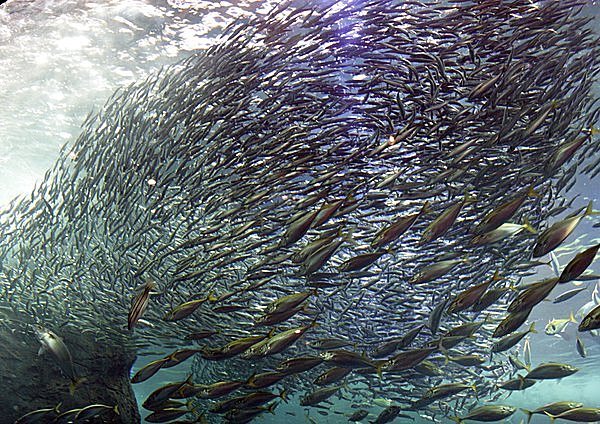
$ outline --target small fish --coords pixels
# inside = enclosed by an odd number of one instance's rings
[[[149,301],[150,291],[156,287],[156,283],[150,279],[143,287],[143,288],[134,298],[132,302],[131,307],[128,314],[128,330],[132,330],[136,325],[138,321],[142,316],[147,308]]]
[[[553,335],[561,333],[566,330],[566,326],[570,323],[575,323],[577,322],[572,312],[570,312],[570,316],[565,319],[553,319],[546,325],[545,330],[546,335]]]
[[[524,342],[523,355],[524,361],[526,366],[529,367],[531,366],[531,346],[529,337],[527,337]]]
[[[578,335],[576,338],[576,347],[578,352],[582,358],[586,358],[587,356],[587,351],[585,345]]]
[[[564,292],[558,295],[553,301],[553,303],[560,303],[570,299],[579,293],[583,291],[587,290],[587,287],[578,287],[580,288],[573,289],[566,292]]]

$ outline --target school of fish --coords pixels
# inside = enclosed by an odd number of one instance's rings
[[[337,415],[338,422],[400,423],[420,417],[435,422],[501,421],[521,412],[527,421],[535,414],[578,422],[600,421],[600,406],[566,400],[520,412],[501,396],[513,391],[583,372],[567,363],[522,364],[513,351],[526,345],[537,323],[528,321],[532,310],[547,297],[559,304],[583,291],[571,282],[589,284],[597,278],[589,272],[600,245],[579,246],[555,277],[526,283],[584,220],[596,219],[598,205],[565,198],[580,172],[595,178],[600,172],[599,103],[592,90],[600,67],[600,44],[580,1],[467,1],[287,1],[228,26],[215,45],[114,95],[100,112],[88,115],[78,139],[64,147],[58,162],[31,194],[14,200],[0,217],[1,307],[10,309],[54,362],[72,393],[86,389],[86,373],[59,334],[64,321],[108,346],[136,350],[143,365],[131,378],[131,384],[156,382],[165,368],[192,363],[189,379],[161,384],[143,401],[146,422],[208,422],[245,423],[277,409],[281,402],[294,402],[305,408],[306,415],[284,415],[289,422],[314,422]],[[71,409],[57,403],[36,407],[15,422],[122,422],[117,399],[92,399]],[[580,332],[600,330],[600,306],[594,301],[584,313],[551,321],[544,330],[552,336],[574,322]],[[330,407],[335,399],[347,400],[350,410]],[[388,399],[384,410],[375,409],[374,399]],[[160,352],[163,359],[145,360],[150,352]],[[585,357],[585,347],[578,337],[576,351]]]

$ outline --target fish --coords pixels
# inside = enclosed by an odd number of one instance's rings
[[[137,376],[154,395],[147,404],[157,415],[193,409],[178,399],[190,396],[209,421],[244,423],[278,410],[273,421],[282,421],[277,394],[284,390],[308,398],[313,422],[343,420],[346,405],[378,413],[374,399],[385,397],[395,420],[464,418],[486,398],[491,408],[505,392],[494,384],[511,380],[531,347],[539,355],[543,336],[528,339],[527,328],[519,329],[555,291],[555,280],[529,286],[542,261],[531,260],[532,248],[549,249],[569,228],[551,224],[583,216],[579,210],[569,216],[575,197],[565,199],[582,172],[593,181],[599,139],[581,123],[596,122],[600,112],[593,89],[599,63],[598,39],[578,2],[393,2],[282,1],[268,12],[251,7],[235,22],[223,11],[218,42],[115,93],[99,111],[91,114],[35,189],[11,202],[0,215],[1,335],[7,346],[27,346],[21,321],[64,324],[67,345],[76,360],[75,371],[117,374],[111,391],[94,378],[89,388],[106,406],[118,403],[124,420],[137,418],[126,368],[114,364],[136,358],[145,369]],[[3,374],[6,395],[14,393],[4,419],[12,423],[31,406],[41,407],[28,391],[19,390],[20,364],[32,364],[32,349],[4,352],[11,368]],[[132,286],[157,280],[161,293],[148,292],[149,304],[127,332],[119,323],[131,311]],[[57,373],[40,374],[35,397],[55,406],[63,398],[49,390]],[[599,243],[586,237],[548,250],[563,262],[573,252]],[[193,361],[190,381],[167,381],[174,371],[165,367]],[[329,397],[312,383],[320,376],[340,388]],[[495,343],[513,344],[511,355],[488,355]],[[581,320],[596,306],[595,295],[576,316]],[[87,405],[82,402],[60,419],[71,420]],[[526,217],[540,231],[536,236],[523,231]],[[425,270],[425,282],[409,284],[414,273]],[[572,282],[588,281],[594,274],[584,273]],[[504,281],[488,281],[496,269]],[[339,393],[347,402],[329,404]],[[289,407],[297,408],[300,397],[293,396]],[[473,263],[446,263],[466,258]],[[90,355],[86,346],[101,346]],[[445,357],[457,363],[441,366]]]
[[[307,393],[305,395],[300,401],[300,406],[313,406],[326,400],[340,390],[343,386],[332,386],[315,390],[315,391]]]
[[[587,351],[584,343],[577,335],[576,340],[576,345],[577,351],[582,358],[586,358],[587,356]]]
[[[600,305],[598,305],[588,313],[578,325],[578,331],[581,332],[595,330],[600,328]]]
[[[199,306],[208,301],[214,302],[218,300],[213,294],[209,294],[208,296],[198,299],[186,302],[178,305],[163,316],[163,320],[171,322],[178,321],[187,317],[193,313],[197,310]]]
[[[110,405],[97,404],[93,404],[82,408],[80,410],[75,416],[75,420],[83,420],[83,421],[98,417],[102,415],[108,415],[108,412],[114,416],[120,416],[119,412],[118,405],[108,406]]]
[[[58,416],[61,403],[52,408],[44,408],[31,411],[21,416],[16,420],[14,424],[25,424],[43,422],[51,422]]]
[[[442,261],[431,264],[426,266],[421,269],[414,275],[409,279],[409,284],[420,284],[432,281],[444,275],[449,272],[461,263],[465,262],[470,263],[467,257],[462,259],[459,259]]]
[[[141,290],[134,298],[131,305],[128,315],[128,330],[133,330],[139,320],[143,315],[149,304],[150,292],[158,285],[152,280],[148,280],[144,285]]]
[[[482,246],[497,243],[503,240],[514,236],[523,230],[525,230],[532,234],[537,234],[537,232],[529,223],[525,218],[524,224],[504,223],[499,227],[491,231],[477,235],[471,240],[471,244],[475,246]]]
[[[452,301],[448,307],[447,312],[449,314],[461,312],[470,308],[478,302],[491,284],[502,279],[499,274],[498,270],[496,270],[493,276],[489,280],[469,288],[458,294]]]
[[[527,416],[527,423],[529,423],[531,419],[534,414],[542,414],[549,413],[552,415],[559,415],[564,412],[577,408],[581,407],[584,405],[579,402],[569,401],[561,401],[557,402],[554,402],[540,407],[532,411],[521,409]]]
[[[557,379],[569,376],[579,371],[579,369],[575,367],[568,364],[558,363],[544,363],[533,369],[523,378],[528,379]]]
[[[534,385],[538,381],[534,379],[527,379],[517,374],[517,378],[502,382],[497,384],[498,388],[511,391],[517,391],[524,390]]]
[[[583,291],[587,290],[587,287],[578,287],[580,288],[573,289],[562,293],[557,296],[553,301],[553,303],[560,303],[570,299]]]
[[[167,362],[168,358],[163,358],[151,362],[147,364],[138,370],[132,377],[130,381],[133,384],[139,383],[147,380],[157,373],[163,366],[163,364]]]
[[[530,185],[524,193],[520,194],[498,206],[487,214],[473,229],[472,232],[476,235],[487,233],[496,229],[508,221],[529,197],[540,197],[539,193],[535,191],[534,185]]]
[[[533,322],[528,330],[522,332],[514,333],[508,335],[493,343],[491,350],[492,353],[496,353],[505,351],[510,349],[518,343],[527,335],[530,333],[538,333],[535,329],[535,322]]]
[[[560,245],[575,229],[581,220],[585,217],[594,214],[592,202],[591,200],[583,214],[574,216],[555,223],[539,234],[534,246],[532,253],[533,258],[542,256],[550,252]]]
[[[577,254],[565,267],[559,277],[559,283],[565,283],[577,279],[589,266],[593,261],[600,247],[600,243]]]
[[[355,411],[348,417],[348,421],[351,422],[359,422],[361,421],[368,416],[369,412],[368,410],[364,409],[360,409]]]
[[[517,408],[515,407],[504,405],[484,405],[473,409],[466,415],[462,417],[450,417],[455,423],[460,424],[466,420],[487,422],[503,420],[511,416],[516,412]]]
[[[546,335],[553,335],[561,333],[565,330],[567,325],[570,323],[577,323],[577,322],[572,312],[571,311],[569,318],[563,319],[553,319],[546,325],[545,330]]]
[[[387,245],[395,241],[407,231],[409,230],[419,217],[429,212],[430,202],[426,201],[417,213],[402,217],[378,232],[371,243],[371,248],[378,249]]]
[[[560,419],[579,422],[592,422],[600,420],[600,408],[586,407],[579,407],[572,409],[568,410],[557,415],[554,415],[546,412],[544,413],[550,417],[551,424],[557,419]]]
[[[61,338],[52,331],[47,329],[40,325],[34,325],[33,329],[37,338],[41,345],[41,346],[38,352],[38,356],[46,352],[50,353],[65,376],[71,380],[70,389],[71,394],[73,394],[77,386],[81,383],[86,380],[85,377],[78,377],[75,371],[72,357],[68,347]]]
[[[492,337],[497,338],[506,336],[516,330],[526,321],[530,314],[533,308],[527,308],[516,312],[512,312],[507,315],[499,324],[493,332]]]
[[[474,201],[474,198],[467,193],[462,200],[451,205],[446,210],[430,223],[428,227],[424,231],[419,241],[419,245],[424,245],[433,241],[445,234],[452,225],[453,225],[462,209],[466,204]]]
[[[376,424],[382,424],[389,423],[395,420],[399,415],[401,410],[400,406],[390,405],[381,412],[374,421],[371,421],[371,423]]]
[[[300,357],[289,359],[285,361],[280,363],[275,369],[275,370],[283,373],[290,374],[300,373],[312,369],[320,364],[325,360],[321,357],[317,356],[306,356],[304,357]]]

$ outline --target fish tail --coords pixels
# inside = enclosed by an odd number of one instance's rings
[[[571,310],[569,317],[569,321],[574,323],[578,322],[577,321],[574,316],[573,312]]]
[[[376,372],[381,382],[383,379],[382,374],[382,370],[385,363],[381,363],[377,365],[376,366]]]
[[[88,380],[87,379],[86,377],[82,377],[78,378],[72,379],[69,385],[69,391],[71,395],[72,396],[73,396],[77,387],[82,383]]]
[[[423,214],[429,213],[432,211],[430,207],[431,203],[429,201],[425,201],[425,202],[422,207],[419,213],[420,215]]]
[[[522,224],[524,229],[532,234],[537,234],[537,230],[531,225],[527,217],[524,217],[523,220],[523,224]]]
[[[275,408],[280,404],[277,402],[275,402],[268,406],[266,410],[272,414],[275,414]]]
[[[534,321],[530,326],[529,331],[527,332],[532,333],[537,333],[537,331],[535,327],[536,321]]]
[[[532,184],[533,185],[529,186],[527,193],[527,197],[540,197],[540,194],[535,190],[535,186]]]
[[[527,415],[527,424],[529,424],[530,421],[533,415],[533,413],[527,409],[521,408],[521,411]]]
[[[288,393],[287,389],[283,389],[280,393],[279,396],[281,399],[287,403],[289,400]]]
[[[463,421],[464,420],[457,416],[449,416],[451,417],[447,417],[449,418],[453,421],[458,424],[461,424]]]
[[[503,279],[499,271],[499,269],[496,269],[492,277],[493,282],[494,281],[498,281]]]
[[[594,211],[593,208],[593,202],[591,199],[587,206],[583,216],[596,215],[600,215],[600,212]]]
[[[473,384],[469,386],[474,392],[476,399],[479,400],[479,398],[477,388],[475,384]]]
[[[113,406],[113,411],[115,415],[120,416],[119,407],[118,409],[118,404],[115,404],[114,408]]]

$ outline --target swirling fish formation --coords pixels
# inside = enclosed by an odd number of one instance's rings
[[[135,384],[193,357],[192,377],[160,387],[144,402],[149,422],[168,422],[193,411],[200,421],[242,423],[276,407],[277,396],[311,409],[337,394],[359,407],[341,419],[364,420],[374,398],[387,397],[393,402],[374,422],[389,422],[400,416],[498,421],[513,414],[516,408],[500,404],[475,407],[482,398],[497,399],[506,390],[524,389],[540,379],[565,377],[578,370],[566,364],[543,364],[511,382],[512,368],[505,356],[529,331],[516,332],[532,310],[560,284],[579,278],[596,253],[578,259],[562,276],[525,287],[519,283],[593,211],[593,204],[561,221],[556,217],[574,202],[558,195],[573,187],[577,170],[596,176],[600,171],[596,130],[600,107],[591,93],[598,68],[600,46],[579,1],[423,1],[347,1],[281,2],[276,8],[230,26],[213,47],[114,95],[100,113],[89,116],[78,139],[65,148],[58,162],[31,196],[16,200],[2,219],[2,299],[20,314],[54,329],[66,316],[72,326],[94,333],[107,345],[166,351],[163,359],[146,364],[132,379]],[[558,416],[593,413],[570,404],[546,413]]]

